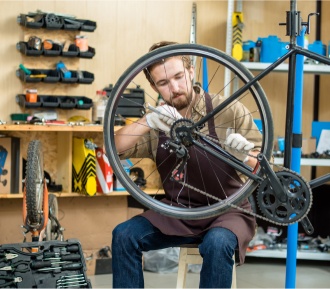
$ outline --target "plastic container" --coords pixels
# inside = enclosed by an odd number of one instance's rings
[[[74,97],[76,98],[76,109],[88,110],[89,109],[92,107],[93,107],[93,100],[89,98],[83,96]]]
[[[280,40],[277,36],[273,35],[270,35],[266,38],[257,38],[262,41],[261,49],[260,54],[260,62],[269,63],[271,63],[275,61],[280,57],[281,53],[281,47]]]
[[[26,101],[29,102],[33,103],[37,102],[37,89],[28,89],[26,92]]]
[[[75,38],[75,45],[79,48],[80,52],[87,52],[88,50],[88,41],[86,36],[77,35]]]
[[[106,92],[107,91],[102,90],[98,90],[96,93],[96,96],[95,101],[93,104],[93,113],[92,118],[93,122],[101,124],[103,124],[105,110],[108,99]]]
[[[249,41],[244,41],[243,44],[243,57],[241,61],[244,62],[248,62],[252,60],[250,60],[251,56],[250,58],[251,49],[255,48],[256,44],[251,40],[247,40]]]
[[[64,51],[62,48],[62,56],[69,57],[77,57],[79,53],[79,48],[74,44],[70,44],[67,51]]]
[[[315,41],[311,44],[308,45],[308,49],[313,52],[317,53],[321,55],[326,56],[326,45],[323,44],[322,41],[317,40]]]
[[[59,107],[63,109],[72,109],[76,107],[77,102],[75,97],[63,96],[58,98],[59,102]]]
[[[93,82],[94,80],[94,74],[90,72],[86,71],[80,71],[80,76],[78,72],[78,83],[85,84],[89,84]]]
[[[47,108],[57,108],[59,105],[59,101],[58,97],[54,96],[42,95],[44,96],[40,96],[40,100],[42,104],[42,107]]]

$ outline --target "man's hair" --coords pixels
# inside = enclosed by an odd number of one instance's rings
[[[156,66],[163,63],[166,60],[162,59],[150,65],[146,68],[143,70],[146,77],[148,81],[152,84],[154,84],[154,82],[151,76],[151,70]],[[166,41],[162,41],[152,45],[149,49],[149,53],[150,52],[159,48],[170,45],[179,44],[176,42]],[[184,55],[180,55],[178,56],[174,56],[181,58],[184,64],[184,66],[186,69],[190,69],[191,67],[191,60],[189,56]]]

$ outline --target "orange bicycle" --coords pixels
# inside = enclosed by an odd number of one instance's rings
[[[48,194],[47,181],[44,175],[42,145],[39,140],[34,140],[29,143],[27,154],[26,177],[25,177],[23,193],[23,228],[26,229],[25,234],[30,232],[32,236],[32,242],[36,242],[44,240],[52,240],[60,238],[61,242],[63,239],[63,229],[60,225],[58,219],[58,205],[56,196],[52,194]]]

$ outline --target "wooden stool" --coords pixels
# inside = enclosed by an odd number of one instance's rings
[[[198,244],[188,244],[190,245],[185,245],[181,247],[180,248],[179,261],[178,266],[178,270],[177,283],[176,288],[185,288],[186,282],[186,277],[188,269],[188,264],[202,264],[203,260],[199,252]],[[232,280],[232,284],[231,288],[237,288],[236,279],[235,253],[233,257],[234,261],[233,270]]]

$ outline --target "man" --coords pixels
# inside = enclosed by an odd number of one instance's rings
[[[231,288],[234,251],[238,248],[240,264],[244,262],[246,248],[255,231],[255,218],[237,209],[231,209],[218,216],[200,220],[181,220],[165,216],[150,210],[119,225],[113,231],[112,249],[113,271],[113,288],[143,288],[142,252],[193,243],[198,243],[203,262],[200,277],[200,288]],[[181,184],[170,180],[168,176],[169,166],[173,167],[176,157],[168,150],[164,149],[163,143],[168,139],[168,133],[174,121],[183,118],[196,121],[209,112],[222,101],[222,97],[216,96],[212,98],[199,87],[193,85],[194,71],[189,57],[183,56],[170,57],[152,65],[145,70],[145,74],[152,88],[163,97],[166,104],[147,114],[135,123],[124,127],[116,133],[116,147],[119,152],[123,152],[122,157],[149,157],[155,160],[161,177],[166,197],[161,201],[174,206],[198,206],[211,204],[215,201],[196,192],[191,192]],[[224,141],[225,149],[236,153],[236,157],[253,167],[257,161],[246,155],[257,154],[261,141],[261,137],[253,122],[251,115],[243,105],[237,102],[218,117],[212,118],[203,130],[206,134]],[[241,184],[240,176],[231,168],[222,162],[217,169],[210,170],[210,162],[216,162],[210,155],[204,154],[198,158],[198,151],[193,148],[189,148],[189,159],[185,173],[187,178],[197,187],[201,187],[201,179],[198,175],[204,174],[203,185],[213,189],[216,196],[222,199],[232,194]],[[171,42],[161,42],[152,46],[150,50],[175,43]],[[244,209],[251,210],[250,203],[246,200],[239,205]],[[227,125],[227,129],[220,128],[219,124],[220,120]],[[174,200],[173,191],[180,192]],[[217,185],[217,181],[221,182],[221,186]],[[204,172],[199,171],[200,166]]]

